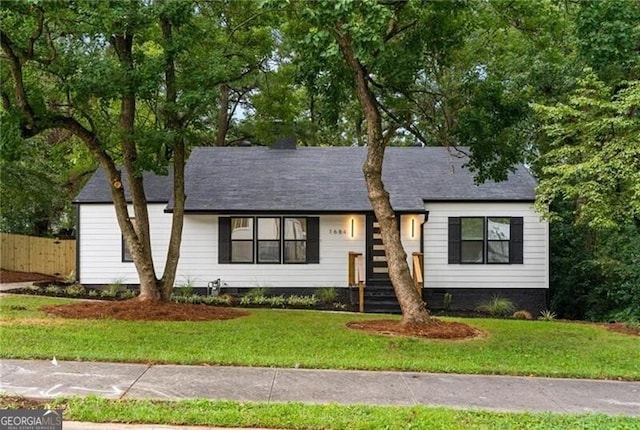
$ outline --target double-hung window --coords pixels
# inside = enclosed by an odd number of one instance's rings
[[[523,217],[449,217],[448,260],[450,264],[523,264]]]
[[[219,263],[295,264],[319,263],[319,217],[259,216],[257,217],[219,217]]]

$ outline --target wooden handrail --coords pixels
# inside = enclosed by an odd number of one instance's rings
[[[359,311],[364,313],[364,270],[362,253],[354,252],[349,252],[348,257],[348,285],[351,287],[358,286],[359,293],[359,297],[358,301],[359,305]]]
[[[418,292],[422,295],[422,289],[424,284],[423,271],[423,260],[424,256],[423,253],[417,252],[413,252],[412,256],[413,276],[415,286]]]
[[[357,267],[358,257],[362,257],[362,253],[352,252],[348,252],[348,285],[353,286],[357,285],[358,272],[358,265]]]

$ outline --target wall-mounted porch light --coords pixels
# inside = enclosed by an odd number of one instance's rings
[[[411,221],[411,237],[412,239],[415,238],[415,218],[412,218]]]
[[[354,238],[355,234],[355,219],[353,218],[351,218],[350,235],[351,238]]]

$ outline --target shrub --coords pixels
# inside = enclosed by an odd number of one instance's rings
[[[88,291],[88,296],[92,298],[98,297],[100,294],[100,292],[99,291],[95,289],[92,289]]]
[[[66,288],[65,290],[65,294],[72,297],[82,296],[86,294],[86,290],[83,286],[79,284],[74,284],[76,285],[71,285]]]
[[[513,313],[512,317],[516,319],[525,320],[531,320],[534,318],[533,317],[530,312],[529,312],[525,310],[520,310]]]
[[[131,299],[137,296],[137,292],[136,291],[127,289],[128,290],[124,291],[121,295],[121,298],[126,299]]]
[[[121,281],[114,281],[108,286],[106,291],[104,291],[102,295],[108,297],[116,297],[124,287]]]
[[[45,293],[51,295],[58,295],[62,293],[62,288],[58,286],[54,285],[50,285],[44,289]]]
[[[272,308],[277,307],[284,307],[286,300],[284,296],[281,295],[277,296],[267,297],[267,302]]]
[[[453,297],[451,293],[445,293],[443,296],[443,306],[445,310],[450,310],[451,308]]]
[[[257,288],[253,288],[246,293],[244,297],[249,297],[250,299],[258,297],[263,297],[265,296],[267,292],[267,288],[265,287],[255,287]]]
[[[192,278],[186,277],[183,283],[178,284],[176,287],[176,294],[184,296],[190,296],[194,294],[195,282]]]
[[[319,288],[315,290],[315,295],[320,303],[330,304],[336,302],[338,297],[337,290],[333,287],[322,287],[324,288]]]
[[[224,294],[219,296],[207,296],[201,297],[201,303],[208,305],[224,305],[229,306],[234,302],[234,297],[228,294]]]
[[[547,321],[554,321],[556,318],[556,313],[551,311],[552,310],[545,309],[540,312],[541,316],[537,319]]]
[[[312,307],[318,304],[318,298],[314,295],[308,296],[304,296],[292,295],[287,297],[286,304],[293,307]]]
[[[512,312],[515,308],[514,304],[510,299],[502,297],[498,295],[494,295],[491,300],[478,306],[476,310],[489,313],[492,317],[499,316],[504,316]]]

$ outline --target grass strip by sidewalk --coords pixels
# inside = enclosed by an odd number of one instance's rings
[[[19,296],[11,297],[0,297],[0,357],[22,359],[48,359],[94,361],[187,364],[211,364],[247,366],[419,371],[423,372],[481,374],[497,374],[610,379],[640,380],[640,338],[612,332],[600,326],[580,323],[482,319],[456,319],[478,328],[487,333],[485,337],[464,341],[445,341],[373,335],[345,328],[347,322],[367,319],[398,318],[396,316],[307,311],[252,309],[250,316],[226,321],[198,322],[137,322],[106,320],[75,320],[51,317],[38,310],[43,305],[66,302],[61,299]]]
[[[57,400],[53,406],[65,405],[64,420],[179,425],[201,425],[231,427],[261,427],[279,429],[330,429],[334,430],[381,429],[527,429],[640,429],[640,418],[612,416],[598,414],[505,413],[499,412],[458,410],[447,408],[419,406],[401,407],[357,405],[347,406],[333,404],[325,405],[313,405],[298,403],[243,403],[231,401],[185,400],[176,401],[122,400],[108,400],[96,397]]]

